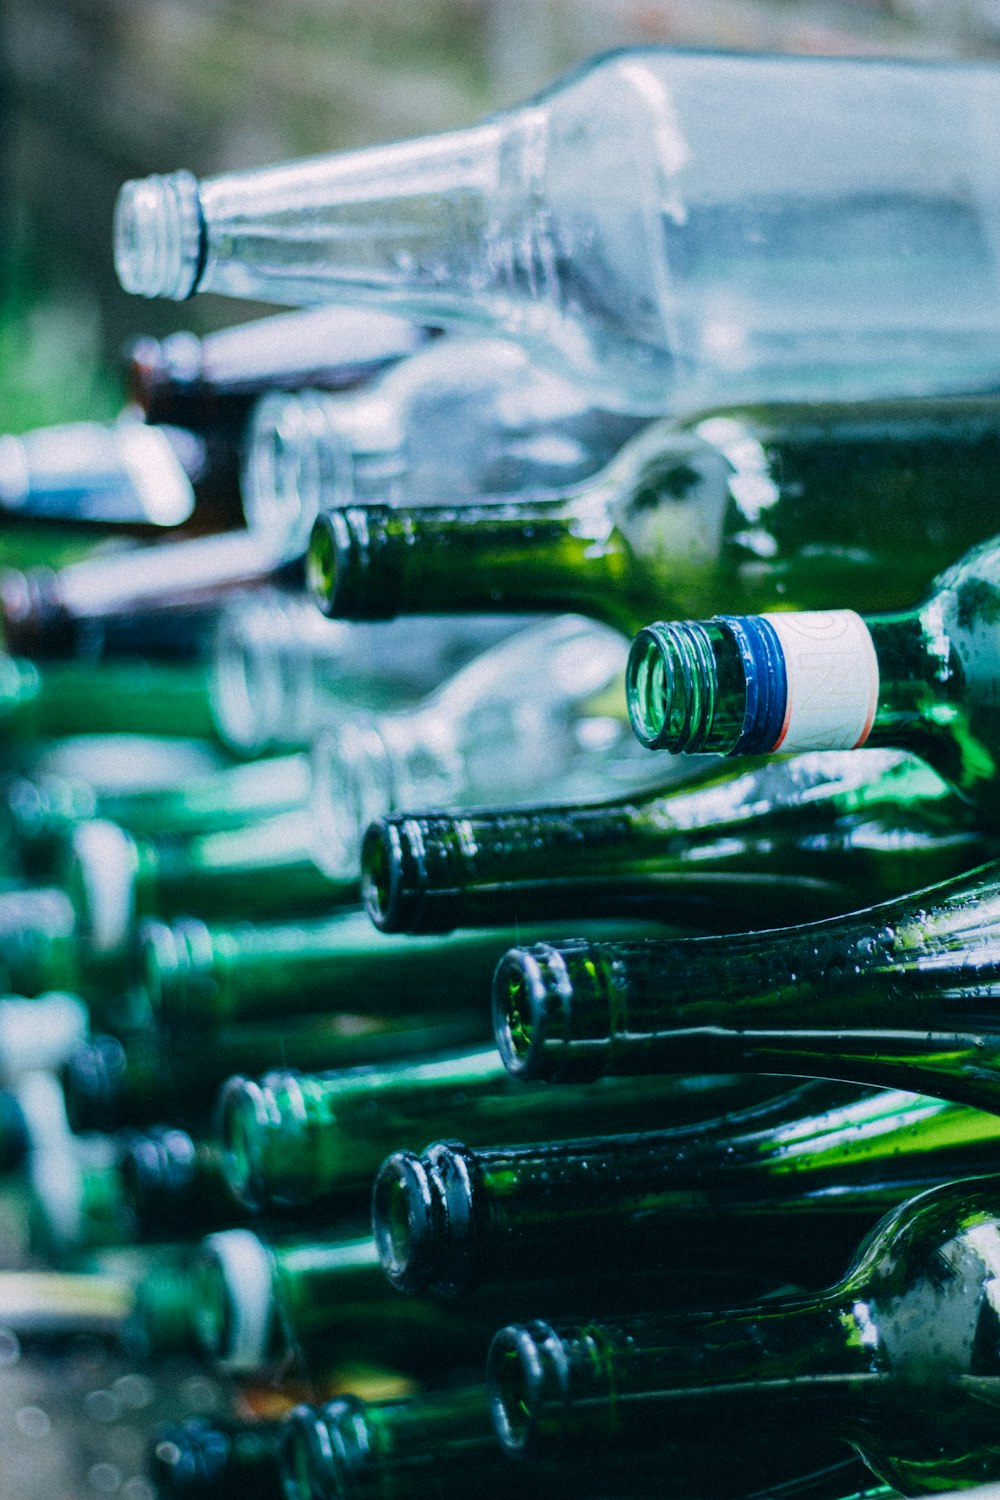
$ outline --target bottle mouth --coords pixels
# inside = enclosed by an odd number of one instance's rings
[[[274,1312],[271,1257],[265,1245],[252,1231],[236,1229],[212,1234],[203,1239],[195,1264],[197,1337],[205,1355],[233,1373],[253,1373],[263,1369],[272,1351]]]
[[[268,613],[251,604],[223,611],[216,632],[212,653],[211,707],[218,732],[227,745],[239,754],[256,755],[269,748],[280,738],[283,724],[283,687],[280,660],[269,627]]]
[[[125,291],[142,296],[184,300],[194,293],[205,265],[205,230],[197,180],[190,172],[180,171],[165,176],[155,175],[126,182],[120,190],[115,207],[113,227],[114,263],[119,282]]]
[[[494,976],[492,997],[495,1039],[504,1067],[514,1076],[526,1079],[553,1078],[558,1070],[552,1052],[559,1042],[569,1040],[566,1009],[572,992],[572,985],[561,954],[547,945],[540,944],[530,949],[516,948],[508,951],[500,961]]]
[[[538,1440],[543,1409],[553,1404],[560,1408],[568,1401],[569,1387],[567,1363],[557,1336],[544,1322],[524,1325],[512,1325],[500,1330],[492,1340],[487,1361],[487,1396],[492,1423],[503,1450],[511,1456],[530,1455]]]
[[[359,1398],[350,1395],[336,1398],[319,1407],[300,1405],[283,1417],[282,1470],[286,1478],[286,1493],[290,1500],[301,1500],[305,1496],[315,1496],[319,1500],[361,1500],[369,1494],[368,1478],[371,1462],[371,1444],[366,1429],[364,1404]]]
[[[135,887],[137,867],[137,851],[135,843],[125,831],[107,819],[92,819],[82,824],[72,835],[70,862],[66,883],[79,917],[82,936],[91,954],[100,957],[117,957],[124,954],[131,933],[135,907]]]
[[[362,869],[363,836],[369,826],[390,810],[392,804],[391,769],[386,746],[374,723],[346,719],[325,729],[316,736],[311,750],[311,789],[310,810],[313,816],[312,858],[324,875],[335,880],[356,881]]]
[[[629,715],[633,730],[642,744],[651,749],[664,749],[677,753],[701,747],[697,742],[711,720],[714,705],[715,669],[709,637],[700,624],[688,622],[682,625],[660,622],[641,629],[631,645],[626,674],[626,687]]]
[[[389,522],[394,513],[388,506],[372,505],[327,510],[318,514],[312,530],[306,558],[307,586],[320,610],[329,617],[365,621],[393,619],[399,614],[403,596],[396,568],[391,565],[397,551],[389,532]]]
[[[446,932],[461,924],[461,904],[465,875],[462,844],[454,820],[445,816],[413,817],[381,817],[367,825],[361,844],[362,901],[374,925],[382,932],[418,934]]]
[[[264,1207],[267,1196],[261,1176],[258,1140],[261,1131],[267,1128],[268,1115],[264,1093],[259,1084],[248,1078],[239,1075],[229,1078],[222,1087],[218,1098],[216,1133],[222,1144],[222,1166],[228,1189],[241,1204],[257,1212]]]
[[[223,1479],[231,1445],[228,1436],[213,1426],[207,1418],[199,1417],[163,1425],[157,1433],[150,1452],[150,1470],[159,1490],[165,1495],[201,1494],[216,1481]]]
[[[171,925],[152,918],[140,923],[137,942],[142,983],[150,1013],[165,1024],[191,1020],[198,1024],[214,1019],[207,1014],[217,991],[212,975],[214,957],[210,931],[199,919],[183,919]]]
[[[391,1283],[402,1292],[425,1291],[434,1278],[436,1267],[436,1229],[439,1216],[435,1212],[435,1189],[425,1165],[413,1152],[397,1151],[384,1162],[375,1179],[372,1201],[373,1232],[382,1267]]]
[[[279,539],[290,552],[300,553],[306,549],[312,527],[322,507],[343,502],[343,470],[348,459],[341,446],[329,439],[322,397],[275,392],[259,401],[250,428],[242,491],[243,510],[248,529]]]

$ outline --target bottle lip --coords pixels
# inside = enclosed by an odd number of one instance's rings
[[[495,971],[492,995],[494,1035],[503,1065],[513,1076],[525,1079],[554,1078],[558,1070],[557,1043],[569,1041],[568,1007],[572,994],[572,983],[563,955],[549,944],[539,944],[532,948],[513,948],[503,955]]]
[[[264,1090],[258,1082],[241,1075],[235,1075],[224,1082],[217,1096],[215,1133],[222,1145],[222,1169],[229,1190],[240,1203],[257,1212],[266,1205],[267,1195],[260,1171],[259,1151],[254,1147],[258,1132],[267,1128],[269,1116]]]
[[[232,1373],[260,1371],[271,1350],[274,1316],[271,1255],[262,1240],[250,1230],[234,1229],[209,1235],[201,1243],[200,1266],[205,1278],[217,1277],[216,1295],[221,1296],[220,1316],[214,1322],[208,1318],[206,1306],[199,1321],[199,1337],[205,1352],[223,1368]]]
[[[412,1152],[401,1149],[387,1158],[376,1175],[372,1196],[372,1226],[380,1261],[387,1278],[398,1289],[405,1292],[425,1291],[435,1278],[439,1265],[437,1232],[441,1215],[435,1212],[435,1187],[425,1162]]]
[[[374,717],[366,722],[363,714],[331,723],[315,737],[310,754],[311,774],[310,810],[313,816],[312,858],[324,875],[335,880],[357,880],[362,867],[362,846],[367,827],[391,809],[393,801],[391,763],[387,746]],[[369,913],[379,926],[370,906]]]
[[[79,914],[82,934],[91,952],[99,956],[121,955],[126,948],[134,919],[137,852],[135,842],[125,830],[106,819],[91,819],[75,830],[71,839],[71,865],[67,881]]]
[[[395,562],[400,550],[397,539],[389,534],[389,524],[394,512],[383,504],[326,509],[318,515],[313,526],[306,556],[307,587],[320,610],[329,617],[363,621],[387,620],[398,617],[403,602]]]
[[[186,300],[196,289],[206,260],[206,234],[197,179],[188,171],[178,171],[168,175],[155,175],[126,182],[119,191],[113,219],[114,265],[123,290],[138,295]]]
[[[487,1359],[487,1397],[491,1421],[502,1448],[510,1456],[531,1455],[537,1444],[539,1420],[543,1407],[564,1406],[569,1398],[568,1364],[561,1342],[549,1325],[540,1322],[503,1327],[492,1340]]]

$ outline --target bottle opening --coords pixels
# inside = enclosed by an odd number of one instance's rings
[[[273,393],[258,404],[251,426],[242,489],[242,503],[247,527],[253,531],[276,538],[291,554],[305,549],[322,500],[322,477],[315,437],[302,402],[284,393]]]
[[[307,585],[321,611],[329,617],[358,620],[382,620],[396,618],[404,605],[395,562],[398,551],[409,547],[406,515],[381,505],[326,510],[314,522],[306,558]],[[399,535],[390,535],[388,523],[394,514],[398,523],[394,529]]]
[[[330,879],[357,881],[362,864],[362,838],[369,823],[387,811],[392,799],[390,773],[382,740],[376,731],[348,720],[329,726],[314,738],[311,755],[311,790],[310,809],[313,815],[312,857],[319,868]],[[380,899],[373,891],[373,903],[377,907]],[[370,907],[371,918],[379,925]]]
[[[529,1078],[537,1075],[538,1056],[544,1037],[543,1023],[545,988],[543,974],[533,953],[525,949],[512,949],[502,958],[495,973],[493,992],[494,1029],[496,1042],[505,1068],[513,1075]]]
[[[428,1263],[433,1247],[433,1222],[431,1210],[430,1184],[420,1159],[409,1152],[399,1151],[388,1158],[377,1174],[373,1194],[373,1228],[380,1261],[389,1280],[401,1291],[423,1290],[428,1283]]]
[[[399,859],[392,835],[399,831],[380,822],[369,825],[364,834],[361,845],[362,900],[373,923],[380,931],[398,931],[402,916],[397,899],[397,888],[399,884]]]
[[[315,1430],[321,1419],[312,1407],[303,1404],[296,1407],[285,1415],[282,1421],[281,1469],[283,1478],[283,1491],[288,1500],[303,1500],[307,1497],[323,1495],[326,1490],[315,1470],[311,1452],[316,1441]]]
[[[203,222],[197,181],[191,173],[182,171],[124,183],[115,206],[113,232],[115,269],[122,287],[128,292],[149,297],[163,296],[183,300],[195,291],[203,266]]]
[[[219,1097],[217,1134],[222,1143],[224,1175],[229,1189],[239,1202],[256,1211],[262,1206],[262,1190],[259,1178],[258,1155],[255,1144],[263,1111],[263,1099],[259,1085],[244,1077],[234,1076],[224,1084]]]
[[[540,1343],[527,1327],[511,1326],[499,1331],[492,1341],[487,1361],[487,1385],[490,1416],[502,1448],[510,1455],[522,1455],[529,1449],[534,1432],[538,1407],[545,1385],[545,1371]]]
[[[217,729],[228,746],[239,754],[256,755],[280,741],[283,719],[283,683],[278,653],[268,636],[266,615],[258,615],[253,608],[237,609],[222,614],[213,646],[211,705]]]
[[[731,744],[717,745],[710,741],[716,701],[717,672],[713,648],[713,637],[701,622],[660,623],[645,627],[633,640],[626,671],[626,691],[630,720],[636,736],[647,748],[668,750],[675,753],[732,748]]]

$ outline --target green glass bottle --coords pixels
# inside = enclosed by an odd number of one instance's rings
[[[209,738],[214,733],[206,671],[202,666],[145,661],[89,661],[84,659],[37,664],[20,658],[0,656],[0,721],[13,749],[27,740],[82,734],[135,733],[185,738]]]
[[[81,940],[92,957],[109,962],[123,957],[139,920],[146,916],[167,917],[184,913],[200,916],[259,918],[335,908],[358,899],[358,882],[336,882],[317,868],[310,854],[312,827],[306,810],[298,809],[216,832],[179,838],[166,834],[133,837],[110,820],[90,819],[74,832],[66,863],[65,882],[78,913]]]
[[[53,886],[16,888],[0,891],[0,990],[9,994],[36,996],[46,991],[75,991],[79,985],[80,973],[75,912],[71,901],[62,889]]]
[[[890,1090],[845,1099],[845,1086],[813,1084],[791,1093],[784,1107],[757,1112],[759,1118],[726,1120],[646,1133],[475,1149],[456,1141],[437,1141],[420,1154],[397,1151],[381,1167],[373,1191],[373,1227],[385,1273],[401,1291],[456,1295],[494,1282],[513,1289],[545,1272],[573,1281],[614,1263],[623,1277],[657,1266],[681,1275],[717,1278],[733,1271],[733,1243],[740,1244],[740,1258],[777,1281],[816,1285],[837,1275],[849,1250],[882,1213],[923,1187],[995,1167],[1000,1139],[1000,1119],[981,1110]],[[701,1241],[697,1257],[687,1254],[694,1222]]]
[[[361,1365],[409,1373],[425,1380],[465,1363],[482,1366],[490,1336],[489,1323],[480,1316],[453,1313],[426,1299],[401,1299],[384,1276],[371,1234],[341,1232],[335,1239],[314,1235],[267,1243],[250,1229],[233,1229],[208,1236],[199,1247],[196,1264],[197,1303],[196,1322],[203,1354],[232,1375],[285,1371],[292,1360],[307,1378],[330,1378],[332,1372]]]
[[[907,603],[965,548],[993,533],[995,482],[1000,466],[1000,406],[990,398],[861,405],[822,404],[720,409],[682,421],[658,421],[628,443],[602,473],[555,500],[399,509],[371,504],[322,512],[312,535],[307,566],[310,587],[323,612],[346,619],[383,619],[411,612],[569,610],[595,616],[629,633],[664,613],[680,616],[717,608],[822,607],[845,594],[863,607],[884,608]]]
[[[390,1012],[399,1004],[411,1017],[425,1011],[431,1025],[450,1011],[480,1013],[483,1023],[473,1034],[482,1039],[488,1037],[488,1017],[482,1001],[497,963],[512,941],[521,941],[515,928],[500,933],[492,929],[421,938],[379,937],[363,910],[350,910],[324,918],[252,926],[250,922],[211,927],[192,917],[168,925],[151,919],[140,926],[136,941],[138,984],[158,1025],[208,1028],[308,1014]],[[658,935],[656,922],[624,919],[633,936]],[[597,923],[610,936],[621,923]],[[540,939],[546,929],[536,925],[528,931]]]
[[[1000,1261],[997,1209],[1000,1180],[987,1176],[934,1188],[892,1211],[869,1236],[845,1277],[818,1296],[778,1297],[746,1309],[554,1327],[542,1322],[509,1327],[498,1333],[490,1352],[488,1379],[495,1428],[506,1451],[539,1455],[556,1453],[593,1474],[605,1460],[619,1470],[648,1454],[698,1464],[700,1477],[728,1471],[732,1480],[780,1402],[781,1418],[797,1436],[837,1436],[853,1445],[879,1477],[907,1494],[968,1486],[996,1478],[1000,1468],[992,1402],[997,1376],[995,1314],[990,1292]]]
[[[493,990],[495,1034],[504,1063],[518,1077],[579,1080],[617,1074],[730,1069],[839,1078],[880,1086],[914,1089],[993,1110],[1000,1096],[1000,1036],[993,999],[997,965],[995,931],[1000,885],[995,864],[924,891],[841,918],[766,932],[621,944],[576,943],[510,950],[498,967]]]
[[[510,1486],[510,1465],[498,1444],[491,1424],[486,1389],[480,1385],[430,1392],[401,1400],[372,1402],[348,1394],[318,1406],[299,1405],[284,1418],[281,1462],[287,1500],[435,1500],[442,1496],[465,1493],[470,1482],[487,1494]]]
[[[114,1138],[116,1150],[115,1168],[120,1178],[125,1207],[141,1239],[189,1238],[245,1222],[246,1209],[231,1196],[222,1168],[221,1151],[214,1139],[196,1139],[180,1128],[160,1125],[141,1132],[125,1132]]]
[[[196,1327],[196,1292],[193,1267],[194,1251],[190,1244],[169,1245],[139,1246],[131,1252],[131,1265],[119,1266],[119,1272],[127,1276],[133,1291],[133,1302],[121,1334],[124,1351],[131,1357],[151,1362],[169,1358],[203,1362]]]
[[[483,1041],[489,1030],[489,1016],[460,1014],[437,1018],[425,1014],[394,1016],[336,1013],[328,1016],[292,1017],[267,1025],[243,1025],[213,1029],[210,1047],[199,1032],[167,1035],[154,1027],[120,1037],[99,1033],[74,1051],[59,1072],[68,1114],[74,1132],[97,1131],[110,1132],[125,1127],[145,1128],[165,1118],[198,1131],[207,1130],[218,1089],[225,1079],[237,1072],[260,1073],[279,1060],[285,1066],[306,1069],[335,1069],[375,1063]]]
[[[2,1326],[25,1352],[56,1353],[69,1342],[81,1336],[116,1345],[120,1342],[134,1306],[134,1288],[126,1278],[108,1273],[33,1268],[0,1271],[0,1305]]]
[[[367,829],[362,846],[362,894],[369,914],[380,931],[417,933],[472,926],[641,912],[718,931],[810,920],[904,893],[969,868],[992,852],[969,807],[917,758],[895,752],[821,753],[793,756],[734,775],[730,764],[700,776],[696,785],[594,803],[421,814],[406,812],[381,819]]]
[[[628,699],[633,726],[640,740],[650,748],[764,754],[777,750],[893,745],[914,750],[936,768],[991,821],[997,818],[1000,745],[998,600],[1000,596],[1000,541],[994,539],[975,548],[935,580],[922,605],[907,612],[860,617],[850,609],[737,616],[649,625],[634,640],[629,660]]]
[[[284,1433],[282,1422],[198,1416],[160,1426],[150,1442],[147,1470],[162,1500],[282,1500],[280,1457]]]
[[[384,1156],[397,1147],[418,1148],[430,1128],[476,1139],[530,1140],[540,1135],[577,1134],[581,1123],[609,1130],[659,1125],[668,1110],[671,1118],[703,1118],[717,1110],[719,1098],[744,1102],[766,1096],[767,1088],[747,1093],[730,1077],[648,1080],[645,1088],[609,1086],[568,1091],[525,1086],[507,1074],[494,1047],[311,1075],[276,1071],[257,1081],[242,1076],[231,1079],[220,1094],[218,1120],[226,1155],[226,1173],[233,1192],[251,1207],[302,1206],[368,1188]]]

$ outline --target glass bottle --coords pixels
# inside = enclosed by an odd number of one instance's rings
[[[140,1239],[187,1239],[246,1221],[246,1210],[231,1196],[222,1170],[221,1151],[214,1139],[197,1139],[176,1126],[159,1125],[140,1132],[124,1132],[113,1138],[116,1146],[115,1170],[119,1176],[124,1205]]]
[[[258,755],[267,750],[307,747],[324,726],[347,711],[392,709],[418,700],[525,621],[486,616],[434,617],[359,625],[324,619],[308,595],[260,589],[234,599],[221,609],[212,644],[212,706],[219,737],[238,754]]]
[[[188,331],[175,332],[160,340],[145,335],[132,340],[123,354],[129,397],[150,424],[175,424],[201,432],[220,431],[235,438],[241,435],[253,406],[262,394],[274,389],[290,391],[310,387],[335,390],[348,389],[371,378],[385,366],[419,349],[428,339],[428,332],[390,314],[357,307],[321,306],[310,310],[276,313],[199,335]]]
[[[241,1420],[234,1418],[196,1416],[161,1425],[154,1434],[150,1445],[147,1469],[162,1500],[280,1500],[282,1490],[279,1464],[284,1433],[282,1423],[276,1420]]]
[[[429,1300],[401,1299],[383,1275],[372,1236],[343,1233],[336,1238],[302,1237],[267,1243],[250,1229],[231,1229],[207,1236],[200,1244],[195,1269],[197,1292],[196,1322],[204,1356],[231,1374],[263,1373],[296,1362],[308,1376],[363,1364],[431,1378],[462,1362],[483,1363],[491,1332],[481,1318],[442,1309]]]
[[[732,1270],[734,1241],[744,1262],[766,1269],[771,1279],[814,1286],[839,1273],[846,1252],[882,1213],[924,1187],[989,1170],[995,1164],[1000,1124],[995,1114],[894,1090],[845,1097],[845,1085],[813,1084],[747,1116],[682,1126],[670,1130],[476,1149],[457,1141],[437,1141],[418,1154],[397,1150],[380,1167],[373,1193],[373,1228],[384,1270],[400,1291],[455,1296],[495,1283],[513,1289],[545,1272],[571,1282],[613,1264],[625,1278],[639,1268],[718,1278]],[[697,1223],[700,1242],[696,1267],[687,1253],[693,1223]]]
[[[319,870],[311,855],[313,827],[306,809],[294,810],[212,833],[176,837],[166,833],[136,838],[106,819],[89,819],[73,833],[64,878],[78,913],[80,939],[93,959],[111,962],[123,955],[137,923],[145,916],[169,917],[184,912],[200,916],[261,918],[316,910],[327,911],[357,900],[357,884],[332,880]]]
[[[499,959],[513,941],[528,941],[549,934],[545,926],[499,932],[489,929],[420,938],[378,936],[364,911],[351,910],[324,917],[260,925],[243,920],[223,927],[187,917],[170,924],[150,919],[142,923],[136,936],[136,982],[156,1024],[169,1028],[211,1028],[278,1019],[285,1015],[328,1014],[332,1012],[392,1014],[398,1005],[406,1015],[439,1019],[455,1011],[482,1015],[481,1037],[488,1035],[488,1016],[482,1002]],[[587,935],[622,935],[621,923],[587,923]],[[628,921],[632,935],[659,935],[656,922]]]
[[[473,1139],[529,1140],[542,1135],[576,1135],[582,1122],[592,1129],[653,1128],[669,1118],[705,1118],[723,1095],[730,1101],[766,1096],[766,1089],[746,1095],[732,1079],[699,1075],[620,1088],[613,1084],[577,1090],[530,1088],[507,1075],[495,1049],[490,1048],[309,1075],[275,1071],[258,1080],[234,1076],[220,1093],[218,1115],[228,1181],[236,1196],[253,1208],[302,1206],[352,1192],[360,1185],[369,1186],[383,1158],[395,1148],[418,1149],[429,1128]]]
[[[184,171],[125,184],[118,197],[114,234],[117,277],[128,292],[184,299],[196,290],[290,305],[341,301],[383,307],[417,318],[507,332],[630,409],[659,410],[735,388],[753,399],[986,387],[997,378],[997,287],[990,247],[997,211],[992,143],[981,122],[992,117],[1000,87],[993,65],[688,53],[653,47],[624,49],[595,59],[527,104],[461,130],[202,180]]]
[[[8,1084],[23,1074],[38,1071],[50,1072],[58,1069],[87,1037],[90,1019],[88,1008],[78,996],[63,992],[49,991],[30,998],[9,994],[0,995],[0,1083]]]
[[[373,501],[405,506],[438,502],[464,503],[489,496],[521,496],[558,491],[585,478],[607,464],[644,420],[595,407],[590,394],[531,359],[521,345],[500,339],[454,338],[439,340],[394,366],[370,387],[348,395],[312,391],[271,393],[258,403],[248,431],[244,475],[245,509],[251,526],[261,517],[294,516],[296,529],[307,529],[321,510]]]
[[[124,1277],[103,1273],[33,1268],[0,1270],[0,1302],[5,1339],[15,1339],[15,1349],[26,1353],[55,1354],[81,1335],[116,1345],[121,1339],[134,1305],[134,1289]]]
[[[361,838],[369,822],[392,811],[425,807],[468,807],[605,795],[612,786],[628,790],[656,783],[656,762],[641,750],[623,718],[623,667],[628,655],[624,639],[616,630],[576,616],[559,616],[524,628],[476,658],[419,706],[389,714],[341,716],[316,737],[312,750],[314,858],[333,879],[359,876]]]
[[[217,1091],[226,1078],[240,1071],[258,1073],[276,1065],[306,1069],[334,1069],[366,1065],[483,1042],[489,1028],[489,1018],[481,1014],[440,1017],[436,1014],[394,1015],[340,1013],[306,1017],[284,1017],[266,1025],[245,1024],[213,1030],[209,1047],[199,1033],[165,1035],[161,1030],[136,1031],[122,1037],[98,1034],[73,1052],[60,1071],[67,1112],[74,1132],[111,1132],[125,1127],[146,1128],[166,1118],[198,1131],[208,1131]]]
[[[80,422],[37,428],[19,435],[0,435],[0,512],[7,523],[23,520],[64,521],[107,525],[119,530],[155,531],[188,523],[197,504],[193,481],[204,461],[203,445],[194,435],[174,426],[153,427],[124,417],[115,423]]]
[[[85,734],[104,735],[159,735],[181,739],[207,739],[214,734],[206,671],[193,662],[82,659],[36,662],[0,654],[0,724],[3,728],[5,760],[23,750],[26,742]]]
[[[0,891],[0,990],[8,994],[36,996],[48,991],[76,991],[80,980],[75,911],[67,894],[59,887],[14,888]]]
[[[502,1329],[491,1346],[488,1375],[494,1426],[507,1453],[556,1454],[594,1474],[605,1459],[617,1468],[653,1455],[699,1463],[701,1476],[738,1475],[746,1446],[752,1451],[780,1399],[781,1415],[798,1437],[831,1435],[851,1443],[880,1478],[907,1494],[966,1486],[995,1478],[1000,1465],[989,1403],[983,1399],[996,1380],[996,1345],[989,1287],[997,1273],[997,1177],[986,1177],[936,1187],[890,1212],[864,1242],[847,1274],[825,1293],[773,1298],[747,1309],[553,1327],[542,1321]]]
[[[6,648],[17,655],[66,657],[75,655],[83,647],[112,658],[122,655],[200,656],[205,628],[213,621],[224,598],[236,591],[273,581],[295,583],[301,568],[296,556],[271,538],[244,531],[227,531],[214,535],[171,540],[104,556],[92,556],[60,568],[5,569],[0,576],[0,616]]]
[[[369,914],[381,932],[426,932],[495,924],[641,912],[718,930],[777,925],[831,915],[917,889],[974,866],[993,851],[968,806],[923,762],[897,751],[860,753],[815,752],[785,758],[735,774],[725,762],[695,785],[590,803],[448,813],[400,812],[370,825],[362,840],[362,895]]]
[[[995,611],[1000,593],[1000,539],[981,544],[936,579],[922,605],[904,612],[861,617],[850,609],[659,623],[644,628],[634,640],[629,659],[628,701],[635,734],[650,748],[766,754],[776,750],[894,745],[912,749],[941,771],[985,818],[996,818],[1000,721],[997,663],[1000,653]]]
[[[938,886],[847,916],[770,932],[620,944],[570,943],[511,950],[498,966],[493,989],[495,1035],[505,1063],[517,1077],[578,1080],[615,1074],[729,1069],[833,1077],[881,1086],[914,1089],[993,1110],[997,1105],[999,1041],[993,1002],[996,962],[997,866],[989,865]]]
[[[577,610],[633,632],[651,620],[719,609],[824,608],[841,597],[878,609],[906,605],[967,547],[993,534],[1000,455],[1000,405],[995,397],[949,399],[724,407],[649,424],[595,477],[549,498],[453,504],[445,493],[436,506],[401,508],[372,504],[324,510],[315,524],[306,566],[311,590],[324,613],[354,620],[377,620],[412,613],[478,610]]]

